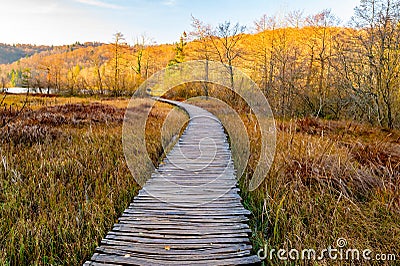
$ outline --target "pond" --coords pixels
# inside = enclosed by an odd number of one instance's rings
[[[23,94],[27,93],[28,88],[18,87],[13,87],[11,88],[5,88],[4,91],[2,89],[1,91],[10,93],[19,94]],[[29,89],[29,93],[35,94],[36,93],[40,93],[39,89],[35,89],[31,88]],[[42,93],[47,93],[47,89],[42,89]],[[53,90],[50,90],[50,93],[53,93]]]

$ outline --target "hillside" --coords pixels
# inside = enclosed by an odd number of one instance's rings
[[[91,46],[99,46],[103,44],[99,43],[93,42],[89,42],[84,44],[76,43],[71,45],[55,46],[38,45],[26,44],[10,44],[0,43],[0,64],[9,64],[17,61],[23,58],[27,58],[35,54],[38,54],[42,52],[57,53],[64,51]]]
[[[39,46],[27,44],[16,44],[12,45],[8,44],[0,43],[0,64],[7,64],[12,63],[22,58],[31,56],[33,54],[51,50],[54,47],[41,45]]]
[[[9,87],[23,87],[28,86],[42,92],[42,89],[52,88],[58,91],[66,91],[72,94],[76,94],[83,90],[102,93],[103,90],[124,91],[131,90],[137,87],[143,80],[166,66],[170,60],[174,57],[174,50],[172,45],[138,45],[130,46],[124,43],[118,44],[118,54],[115,56],[115,44],[109,44],[88,42],[83,44],[78,43],[56,47],[22,58],[15,62],[8,64],[0,64],[0,87],[4,88]],[[116,89],[113,83],[115,69],[113,61],[117,55],[119,64],[118,69],[120,75],[121,87]]]

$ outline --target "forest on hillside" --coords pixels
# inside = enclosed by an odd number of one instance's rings
[[[111,92],[115,96],[132,94],[145,79],[165,67],[191,60],[214,60],[226,64],[228,71],[230,67],[239,67],[257,83],[269,100],[275,115],[284,118],[309,115],[331,119],[353,119],[388,128],[400,128],[400,93],[399,89],[400,59],[400,9],[398,1],[377,0],[379,1],[364,1],[355,9],[353,17],[348,27],[339,26],[338,18],[329,10],[324,10],[316,14],[307,16],[298,11],[289,13],[283,18],[265,15],[255,21],[253,33],[249,34],[244,26],[228,21],[222,23],[214,27],[193,17],[190,30],[184,33],[174,45],[153,45],[146,36],[139,37],[135,44],[127,44],[122,33],[116,33],[109,44],[104,44],[79,46],[74,49],[61,49],[56,52],[41,52],[13,63],[0,65],[0,84],[2,88],[20,86],[32,88],[43,93],[53,90],[67,94],[76,95],[81,93],[102,94]]]
[[[0,64],[7,64],[12,63],[24,57],[28,57],[36,53],[38,53],[52,49],[50,48],[52,47],[42,45],[40,46],[25,44],[15,44],[11,45],[2,43],[0,43]]]
[[[71,45],[55,46],[38,45],[26,44],[11,44],[13,45],[8,44],[0,43],[0,64],[10,64],[18,61],[23,58],[27,58],[35,54],[47,52],[46,54],[49,55],[55,53],[65,52],[84,47],[91,46],[99,46],[103,44],[95,42],[89,42],[82,44],[77,42]]]

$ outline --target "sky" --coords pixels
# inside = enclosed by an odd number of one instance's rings
[[[191,15],[214,26],[227,20],[247,26],[248,32],[252,29],[255,20],[263,15],[283,17],[286,13],[296,10],[303,11],[304,15],[314,14],[325,9],[330,9],[345,25],[353,14],[354,7],[358,5],[360,0],[0,0],[0,43],[23,43],[53,45],[71,44],[76,42],[97,41],[107,43],[113,41],[113,34],[120,31],[124,34],[126,42],[133,43],[140,36],[145,35],[148,42],[161,44],[176,42],[183,31],[190,31]]]

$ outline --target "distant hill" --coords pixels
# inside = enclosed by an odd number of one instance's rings
[[[43,51],[48,51],[52,49],[52,47],[50,46],[46,46],[42,45],[38,46],[34,45],[20,44],[9,45],[9,44],[0,43],[0,64],[8,64],[17,61],[22,58],[31,56],[32,55],[36,53],[39,53]]]
[[[36,45],[26,44],[14,44],[12,45],[8,44],[0,43],[0,64],[9,64],[17,61],[23,58],[32,56],[32,55],[46,51],[51,53],[50,54],[74,50],[78,48],[93,46],[99,46],[103,44],[94,42],[89,42],[82,44],[77,42],[77,43],[71,45],[57,46]]]

